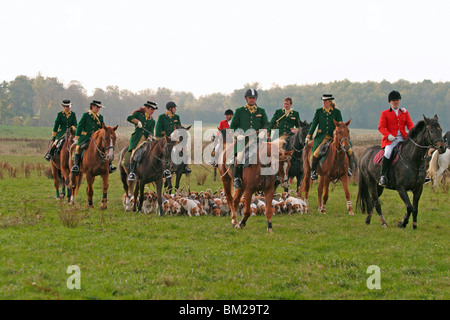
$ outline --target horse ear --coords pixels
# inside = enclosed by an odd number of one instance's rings
[[[429,125],[429,119],[424,116],[426,115],[423,115],[424,121],[426,125]]]
[[[106,127],[104,123],[102,125],[102,129],[106,129]]]
[[[437,114],[435,114],[434,119],[434,120],[438,121],[438,117]]]
[[[118,126],[117,124],[113,129],[115,132],[117,130]]]
[[[351,117],[350,120],[345,123],[346,126],[348,127],[351,121]]]
[[[336,127],[337,126],[338,126],[339,121],[338,123],[334,118],[333,121]]]
[[[191,130],[189,129],[193,126],[191,125],[188,127],[184,129],[189,130]]]

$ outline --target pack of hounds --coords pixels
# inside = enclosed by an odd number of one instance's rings
[[[209,189],[202,192],[190,191],[183,188],[174,194],[164,194],[162,204],[164,214],[171,215],[187,215],[190,217],[195,216],[206,215],[223,216],[230,215],[231,211],[223,189],[219,189],[215,192]],[[294,197],[288,192],[284,192],[276,195],[272,202],[272,206],[273,214],[284,214],[305,213],[307,208],[307,204],[304,200]],[[148,190],[144,194],[142,208],[142,212],[148,214],[154,212],[158,212],[158,205],[156,193]],[[266,208],[264,196],[260,195],[253,195],[250,208],[252,216],[260,215],[264,215]],[[129,197],[124,193],[122,201],[125,211],[129,212],[133,210],[135,200],[133,196]],[[244,197],[242,197],[237,209],[237,214],[242,216],[244,208]]]

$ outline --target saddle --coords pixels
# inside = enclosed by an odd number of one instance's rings
[[[320,146],[319,154],[319,158],[321,162],[321,163],[325,160],[329,150],[330,144],[331,144],[333,140],[331,139]]]
[[[399,143],[393,150],[393,151],[391,155],[392,161],[391,165],[393,165],[398,161],[399,157],[399,153],[401,149],[402,143]],[[383,148],[376,154],[373,161],[375,165],[380,165],[381,167],[383,157],[385,152],[384,148]]]

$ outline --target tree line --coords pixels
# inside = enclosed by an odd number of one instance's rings
[[[414,123],[422,119],[422,114],[429,117],[437,114],[444,132],[448,130],[450,125],[450,82],[433,82],[429,80],[415,83],[404,80],[400,80],[392,83],[385,80],[378,82],[352,82],[346,79],[341,81],[303,85],[273,86],[269,89],[262,89],[258,82],[247,84],[229,94],[217,93],[196,97],[191,92],[177,91],[162,87],[134,92],[111,85],[103,89],[97,88],[91,96],[79,81],[71,81],[67,86],[55,77],[45,77],[39,74],[34,78],[20,75],[10,82],[4,81],[0,84],[0,124],[12,124],[26,126],[52,126],[57,112],[61,111],[61,100],[70,99],[73,105],[72,110],[78,114],[80,119],[82,113],[89,109],[89,103],[93,100],[100,100],[106,106],[101,111],[107,125],[132,126],[126,122],[126,117],[148,100],[158,103],[157,115],[164,112],[167,101],[174,101],[179,107],[177,112],[180,116],[183,124],[192,124],[196,119],[208,123],[217,123],[224,118],[225,109],[235,109],[245,104],[244,95],[247,88],[257,88],[259,96],[257,104],[266,110],[269,118],[274,114],[275,110],[283,106],[283,99],[288,96],[293,99],[293,108],[300,113],[301,120],[311,121],[316,109],[322,107],[321,94],[330,93],[334,95],[337,106],[341,111],[344,120],[352,119],[351,127],[356,128],[376,129],[381,111],[389,107],[387,99],[388,93],[393,90],[399,91],[402,96],[401,106],[408,110]]]

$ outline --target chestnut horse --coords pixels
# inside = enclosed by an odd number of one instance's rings
[[[289,159],[294,151],[283,151],[282,147],[285,142],[283,137],[270,143],[266,142],[262,143],[261,153],[258,147],[256,159],[257,163],[243,168],[242,179],[242,188],[236,190],[232,194],[233,176],[233,172],[226,164],[227,156],[233,152],[233,143],[223,144],[222,150],[219,156],[220,161],[218,166],[227,200],[230,206],[232,217],[232,225],[236,228],[244,228],[251,213],[250,205],[253,194],[258,191],[264,191],[266,208],[265,211],[268,232],[273,233],[272,218],[273,211],[272,206],[272,202],[275,190],[275,182],[281,180],[283,188],[288,186],[288,172],[290,164]],[[261,165],[260,155],[267,155],[270,159],[270,163],[275,169],[271,175],[262,175],[262,169],[266,169]],[[240,202],[242,195],[244,195],[244,211],[242,220],[238,223],[236,212]]]
[[[70,182],[72,190],[71,201],[70,199],[71,204],[75,204],[75,199],[78,193],[82,180],[83,174],[85,174],[87,183],[87,207],[93,208],[93,184],[96,176],[101,175],[103,182],[103,195],[101,209],[107,209],[107,191],[109,186],[108,182],[109,174],[109,161],[114,159],[114,151],[116,140],[116,132],[118,126],[111,127],[103,125],[102,129],[100,129],[93,133],[88,146],[84,153],[80,167],[80,173],[76,174],[72,173],[70,175]],[[71,155],[74,151],[75,145],[71,145]],[[73,163],[72,157],[70,157],[70,167],[72,167]]]
[[[349,160],[346,154],[350,147],[350,135],[348,127],[350,123],[351,119],[345,123],[333,121],[336,127],[334,131],[334,137],[329,147],[328,153],[323,163],[317,167],[317,172],[320,177],[319,179],[318,194],[318,210],[323,213],[326,213],[326,205],[328,198],[329,185],[331,181],[339,180],[341,181],[345,192],[345,196],[347,200],[347,209],[350,215],[354,215],[350,193],[348,187],[349,178],[347,172],[349,165]],[[306,150],[303,154],[304,172],[304,178],[297,196],[304,199],[307,202],[311,185],[311,169],[309,159],[310,159],[313,142],[312,140],[306,147],[305,145]],[[305,192],[305,196],[302,197],[303,192]],[[308,211],[308,206],[306,210]]]
[[[69,176],[70,172],[69,161],[70,153],[69,146],[72,144],[74,136],[74,131],[72,127],[69,127],[64,136],[64,141],[59,151],[55,153],[51,159],[51,166],[54,183],[54,186],[56,190],[56,198],[64,199],[65,195],[65,186],[67,186],[68,195],[68,199],[70,202],[71,193],[71,189],[69,183],[70,181]],[[60,195],[59,190],[60,179],[63,184],[61,193]]]

